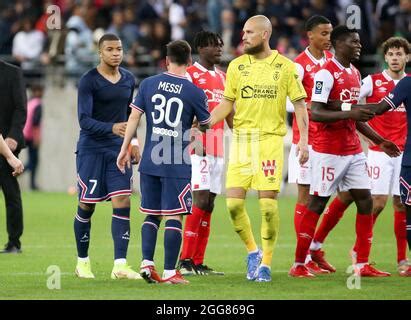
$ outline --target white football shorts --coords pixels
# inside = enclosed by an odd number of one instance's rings
[[[222,180],[224,168],[224,157],[217,157],[210,155],[200,156],[193,154],[191,156],[192,172],[192,176],[191,181],[192,191],[206,190],[210,190],[210,192],[217,194],[221,194],[222,186]]]
[[[312,177],[312,154],[313,150],[311,145],[308,145],[309,153],[309,159],[302,167],[299,163],[299,155],[296,155],[296,151],[297,145],[292,143],[288,159],[288,183],[295,183],[303,185],[310,185]]]

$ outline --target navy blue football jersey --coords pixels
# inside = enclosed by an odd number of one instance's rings
[[[407,114],[408,131],[406,143],[403,155],[402,164],[404,166],[411,166],[411,104],[411,76],[407,76],[398,82],[397,86],[393,90],[389,95],[383,99],[394,109],[398,108],[403,104],[406,110]]]
[[[207,98],[203,90],[194,85],[185,77],[166,72],[146,79],[141,83],[137,97],[130,106],[146,114],[146,135],[145,144],[139,169],[141,173],[162,177],[191,178],[191,165],[188,147],[190,143],[190,130],[195,116],[200,124],[207,124],[210,120],[210,115],[208,111]]]

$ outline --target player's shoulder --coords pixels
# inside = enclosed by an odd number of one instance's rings
[[[249,55],[248,54],[244,54],[240,56],[233,59],[229,64],[230,69],[235,69],[239,71],[244,70],[242,69],[246,66],[244,65],[249,65],[251,64],[251,60]]]
[[[10,63],[8,63],[2,60],[0,60],[0,68],[9,72],[11,72],[16,73],[21,72],[21,68],[17,66]]]
[[[84,73],[80,78],[79,83],[79,87],[83,87],[88,86],[86,87],[92,86],[96,77],[98,76],[98,73],[97,68],[92,68]]]
[[[130,71],[122,67],[121,68],[120,66],[119,71],[127,80],[131,80],[134,81],[135,77],[133,73]]]
[[[307,55],[305,50],[301,52],[294,60],[294,62],[300,64],[300,65],[304,65],[309,62],[309,58],[308,55]]]
[[[404,85],[411,89],[411,75],[407,75],[407,76],[402,79],[401,79],[399,83],[403,83],[401,84]]]
[[[327,60],[328,60],[334,57],[334,55],[331,51],[327,50],[324,50],[324,53]]]

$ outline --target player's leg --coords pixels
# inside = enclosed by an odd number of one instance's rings
[[[155,268],[154,257],[158,231],[162,217],[161,212],[162,187],[160,177],[157,177],[140,173],[140,186],[141,198],[140,211],[146,216],[141,228],[142,260],[140,271],[141,276],[149,283],[157,283],[161,282],[161,277],[157,272]]]
[[[401,202],[400,196],[394,194],[393,198],[394,218],[394,233],[396,238],[397,250],[397,268],[400,275],[406,271],[407,271],[410,266],[409,262],[407,258],[407,242],[406,219],[406,215],[405,206]]]
[[[405,206],[406,216],[406,234],[408,245],[408,249],[411,250],[411,167],[406,166],[402,166],[400,176],[400,191],[401,203]],[[411,266],[406,271],[401,274],[403,276],[411,276]]]
[[[95,204],[103,200],[107,193],[104,184],[105,179],[104,164],[104,157],[100,154],[92,154],[79,152],[76,157],[78,189],[78,196],[79,200],[76,215],[74,221],[74,230],[77,247],[78,256],[76,270],[76,276],[83,278],[94,278],[91,269],[90,260],[88,254],[90,240],[91,222],[91,218],[95,208]]]
[[[391,275],[385,272],[380,271],[371,266],[368,262],[372,242],[373,230],[373,220],[372,211],[373,203],[371,195],[371,181],[368,174],[365,155],[361,153],[353,156],[349,167],[343,180],[340,185],[340,190],[349,190],[356,204],[357,209],[356,222],[356,242],[355,246],[356,250],[356,263],[354,267],[355,272],[360,276],[375,277],[383,277]]]
[[[204,264],[204,258],[209,238],[211,225],[211,219],[214,208],[214,204],[216,196],[221,193],[222,187],[222,177],[224,170],[224,159],[221,157],[207,156],[210,160],[210,191],[208,194],[208,202],[203,204],[208,206],[201,207],[204,212],[198,232],[197,242],[195,252],[193,259],[198,274],[213,275],[224,275],[225,272],[217,271]]]
[[[231,144],[229,162],[226,178],[226,204],[234,229],[244,244],[248,253],[247,260],[247,279],[254,280],[256,276],[256,271],[261,260],[262,253],[257,246],[252,231],[250,220],[245,207],[245,199],[247,190],[250,188],[253,175],[253,169],[251,163],[251,143],[247,142],[240,142],[234,139]]]
[[[76,268],[75,271],[76,275],[81,278],[93,278],[95,277],[91,270],[91,266],[89,257],[88,252],[90,241],[91,217],[95,209],[95,204],[93,204],[78,202],[77,212],[74,221],[74,230],[77,249],[77,255],[78,255]]]
[[[119,171],[116,165],[116,156],[115,152],[108,152],[104,154],[105,164],[105,181],[107,193],[106,199],[111,199],[112,207],[112,219],[111,230],[114,247],[114,265],[111,274],[111,279],[141,279],[141,276],[130,268],[127,263],[127,254],[130,235],[130,200],[132,180],[132,169],[127,168],[124,174]]]
[[[349,192],[338,192],[337,195],[331,203],[325,210],[320,224],[316,231],[312,242],[310,246],[310,251],[312,259],[317,263],[320,268],[327,270],[330,272],[334,272],[336,271],[335,267],[330,264],[325,258],[325,253],[322,249],[322,246],[325,240],[328,235],[334,228],[338,223],[342,217],[345,211],[353,201],[353,200]]]
[[[176,265],[182,240],[182,215],[190,214],[192,205],[192,196],[190,183],[190,179],[182,178],[174,178],[162,177],[162,197],[161,206],[162,214],[165,220],[164,245],[164,268],[162,282],[172,284],[188,284],[189,282],[183,278],[180,272],[176,270]]]
[[[306,210],[304,210],[300,225],[299,230],[295,255],[295,262],[290,270],[289,275],[295,277],[313,277],[314,275],[308,271],[305,265],[306,255],[312,241],[319,218],[323,211],[331,195],[337,190],[337,186],[344,176],[349,160],[347,157],[343,158],[332,155],[318,153],[313,151],[312,154],[312,179],[310,187],[310,200]]]
[[[204,216],[208,213],[209,201],[209,193],[211,180],[210,177],[210,164],[208,156],[199,156],[194,154],[191,155],[192,173],[191,184],[193,192],[193,203],[191,215],[187,216],[184,227],[183,245],[180,257],[179,267],[180,271],[183,275],[192,275],[196,274],[193,259],[196,251],[199,229]]]

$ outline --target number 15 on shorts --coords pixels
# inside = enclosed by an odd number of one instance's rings
[[[322,181],[327,181],[331,182],[334,181],[335,175],[335,168],[333,167],[321,167],[322,171]]]

